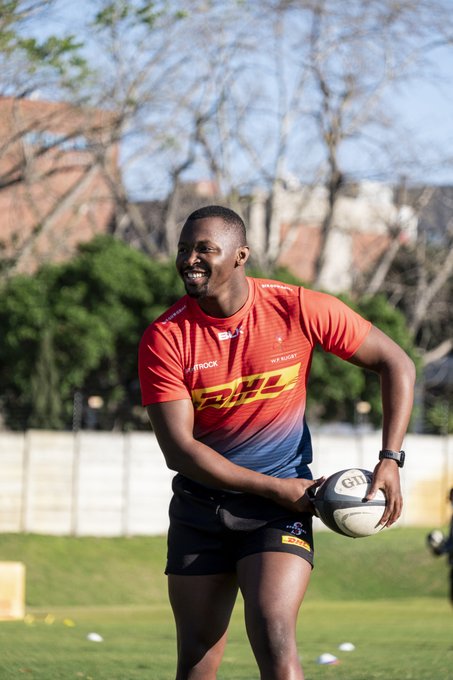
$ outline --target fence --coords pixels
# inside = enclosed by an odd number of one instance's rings
[[[63,535],[120,536],[161,534],[166,532],[168,524],[167,510],[171,493],[170,486],[173,473],[168,470],[153,434],[144,432],[124,434],[105,432],[81,432],[77,433],[37,431],[22,433],[0,432],[0,532],[24,532]],[[439,526],[448,522],[450,509],[446,501],[447,491],[453,484],[453,437],[410,436],[406,438],[407,463],[401,474],[405,505],[400,525]],[[379,433],[351,436],[313,434],[315,461],[312,467],[315,476],[350,467],[374,468],[380,446]]]

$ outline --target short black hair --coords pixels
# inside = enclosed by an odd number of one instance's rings
[[[191,213],[186,220],[186,223],[211,217],[219,217],[228,225],[232,227],[236,232],[240,240],[240,245],[246,245],[247,241],[245,224],[242,218],[235,212],[227,207],[216,205],[210,205],[199,208]]]

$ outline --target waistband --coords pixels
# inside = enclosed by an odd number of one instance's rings
[[[246,495],[241,492],[223,490],[211,488],[194,481],[178,473],[177,473],[172,481],[172,489],[174,493],[185,493],[192,494],[198,497],[213,500],[217,500]]]

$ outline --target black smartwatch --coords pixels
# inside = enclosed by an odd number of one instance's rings
[[[397,451],[384,449],[379,452],[379,460],[386,459],[391,459],[396,461],[397,465],[401,468],[403,467],[405,459],[405,451]]]

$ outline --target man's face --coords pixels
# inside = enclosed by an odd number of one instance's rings
[[[237,266],[238,254],[241,249],[235,231],[219,217],[210,217],[185,223],[180,236],[176,261],[176,267],[184,283],[187,294],[195,298],[218,297],[229,284]]]

